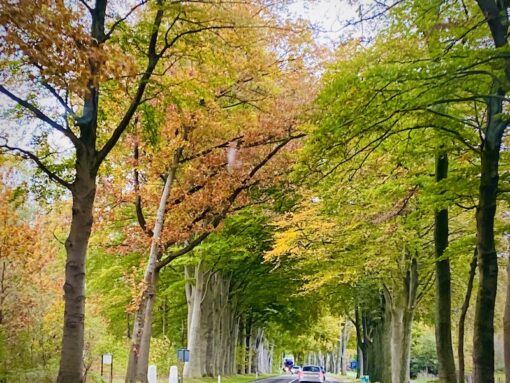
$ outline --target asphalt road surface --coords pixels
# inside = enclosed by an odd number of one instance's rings
[[[297,376],[293,375],[281,375],[281,376],[269,378],[261,380],[257,380],[256,383],[297,383],[299,382],[299,378]],[[341,383],[340,381],[327,379],[325,383]],[[327,375],[326,376],[328,379]]]

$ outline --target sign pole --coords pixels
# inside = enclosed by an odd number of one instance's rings
[[[189,357],[190,353],[188,349],[178,349],[177,352],[178,361],[181,362],[182,362],[182,368],[181,383],[184,383],[184,366],[186,362],[189,362]]]
[[[112,354],[112,358],[110,366],[110,378],[109,382],[112,383],[113,379],[113,356]]]
[[[101,380],[103,380],[103,357],[101,354]]]

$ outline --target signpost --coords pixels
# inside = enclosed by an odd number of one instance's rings
[[[104,365],[110,365],[110,370],[109,383],[112,383],[113,377],[113,355],[111,354],[103,354],[101,358],[101,379],[103,379],[103,369]]]
[[[184,363],[189,362],[190,357],[190,353],[189,349],[178,349],[177,352],[177,356],[179,361],[183,363],[182,376],[181,383],[185,382],[184,381]]]

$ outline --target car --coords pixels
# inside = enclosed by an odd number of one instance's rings
[[[322,370],[320,366],[312,365],[306,365],[308,366],[303,366],[302,370],[299,374],[299,383],[304,382],[323,383],[325,380],[325,374]]]
[[[297,375],[301,372],[301,366],[297,365],[296,365],[291,368],[291,373]]]

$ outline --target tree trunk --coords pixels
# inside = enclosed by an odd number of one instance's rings
[[[174,155],[168,176],[167,176],[160,200],[155,221],[149,254],[149,258],[144,275],[144,284],[140,303],[135,318],[127,369],[126,378],[127,383],[141,382],[146,383],[147,381],[148,362],[150,349],[150,341],[152,326],[153,309],[156,295],[158,271],[157,268],[157,263],[161,253],[160,241],[165,219],[166,206],[175,177],[177,167],[182,151],[181,149],[177,149]]]
[[[506,298],[503,323],[504,325],[504,353],[505,371],[506,383],[510,383],[510,257],[508,257],[507,262],[507,279],[506,294]]]
[[[367,352],[365,341],[363,319],[363,314],[360,315],[360,307],[356,305],[355,312],[355,324],[357,343],[358,356],[357,361],[358,361],[357,372],[357,378],[358,378],[365,374],[366,368],[367,368],[366,364]]]
[[[251,374],[252,372],[252,357],[253,359],[252,350],[252,345],[253,341],[252,336],[252,328],[251,323],[248,328],[247,335],[247,355],[248,359],[247,364],[247,374]]]
[[[473,258],[470,267],[469,279],[468,282],[464,301],[461,310],[458,327],[458,343],[459,377],[459,383],[465,383],[465,368],[464,345],[465,321],[471,298],[474,280],[476,272],[477,260],[477,250],[475,249]]]
[[[164,336],[166,336],[167,328],[167,322],[168,302],[168,298],[165,296],[163,303],[162,310],[162,332]]]
[[[219,353],[218,346],[218,325],[219,327],[218,315],[217,274],[208,278],[207,288],[208,292],[202,302],[201,310],[203,338],[205,342],[202,362],[203,366],[203,375],[208,376],[215,376],[217,373],[217,369]]]
[[[404,348],[404,326],[403,309],[399,308],[395,308],[392,310],[391,333],[391,367],[392,383],[402,383],[400,380],[400,375],[402,370],[405,370],[404,353],[403,346]]]
[[[508,124],[508,117],[504,115],[503,100],[506,93],[506,84],[510,79],[510,60],[506,57],[501,59],[502,68],[506,77],[503,81],[495,77],[490,97],[487,97],[487,111],[486,128],[484,132],[481,160],[479,194],[476,218],[477,226],[477,238],[479,282],[475,313],[474,333],[473,340],[474,383],[494,383],[494,311],[496,299],[498,268],[494,237],[494,219],[496,211],[499,176],[499,158],[503,134]],[[505,48],[508,44],[508,37],[509,19],[507,2],[480,0],[476,1],[490,30],[495,48]]]
[[[445,251],[448,246],[449,227],[448,222],[448,210],[445,208],[435,212],[435,225],[434,236],[436,263],[436,295],[435,299],[436,307],[435,318],[436,316],[435,327],[436,347],[439,369],[439,378],[442,383],[457,383],[455,364],[452,344],[451,327],[451,276],[449,259],[442,259]],[[436,158],[436,181],[438,182],[447,178],[448,168],[448,158],[446,152],[440,152]]]
[[[126,377],[126,382],[131,383],[140,382],[147,383],[147,377],[148,362],[150,347],[150,341],[152,326],[153,309],[156,295],[158,273],[154,266],[152,267],[148,265],[146,269],[146,273],[144,277],[145,287],[140,304],[135,315],[133,331],[131,341],[131,346],[129,355],[127,372]]]
[[[86,256],[93,223],[93,212],[96,189],[96,178],[99,164],[96,148],[96,136],[98,116],[99,92],[99,85],[93,85],[93,79],[89,79],[87,86],[88,95],[83,104],[82,122],[75,121],[80,131],[79,143],[76,147],[75,180],[70,188],[73,200],[70,232],[65,242],[66,256],[64,291],[64,323],[60,361],[57,383],[83,383],[84,324],[85,316],[85,292]],[[96,44],[104,35],[106,7],[106,1],[97,0],[93,11],[90,35]],[[100,69],[97,60],[89,60],[91,78],[97,75]]]
[[[369,354],[368,350],[370,342],[368,334],[369,331],[368,326],[368,317],[367,312],[363,311],[361,312],[362,328],[363,332],[362,333],[363,338],[362,347],[362,352],[363,368],[361,371],[362,375],[368,375],[369,365]]]
[[[237,347],[239,343],[239,334],[240,318],[236,319],[234,315],[236,309],[232,309],[232,322],[234,322],[233,335],[230,342],[230,363],[229,374],[233,374],[237,373],[237,363],[236,365],[237,357],[236,359],[237,353]]]
[[[193,309],[193,286],[191,281],[194,275],[194,270],[192,266],[184,265],[185,283],[185,290],[187,306],[187,311],[186,334],[186,341],[188,341],[190,337],[190,325],[192,321]]]
[[[93,210],[96,188],[95,175],[86,164],[86,158],[77,160],[77,176],[72,188],[72,199],[73,197],[71,228],[65,244],[66,254],[64,293],[64,323],[59,373],[57,379],[57,383],[75,383],[83,381],[82,371],[83,363],[85,300],[85,277],[86,255],[93,222]]]
[[[126,337],[129,339],[131,339],[131,330],[130,315],[132,315],[128,312],[127,314],[126,312]]]
[[[245,318],[241,318],[240,322],[242,326],[241,339],[240,337],[241,355],[240,361],[241,363],[239,369],[240,374],[245,374],[246,372],[246,352],[247,346],[246,341],[247,337],[246,330],[246,322]]]
[[[384,297],[381,297],[380,316],[373,326],[372,333],[372,341],[369,343],[368,354],[369,365],[367,371],[367,375],[369,375],[371,380],[377,382],[387,382],[391,381],[391,372],[389,368],[390,364],[390,354],[389,349],[390,343],[389,332],[390,316],[388,316],[389,307],[385,303]]]
[[[363,354],[362,350],[359,346],[359,344],[358,343],[357,350],[357,360],[356,379],[357,379],[361,378],[362,374],[363,366]]]
[[[136,382],[148,382],[147,378],[149,361],[150,343],[152,331],[153,312],[156,298],[157,284],[159,276],[159,271],[155,269],[153,278],[151,282],[147,287],[147,291],[146,308],[143,319],[143,329],[140,341],[140,343],[136,375]]]
[[[337,372],[340,372],[341,376],[346,374],[346,368],[347,364],[346,357],[346,344],[348,340],[348,323],[350,323],[346,321],[342,323],[340,339],[339,340],[339,344],[338,365]]]
[[[204,290],[204,273],[202,272],[200,262],[195,269],[195,285],[193,288],[191,309],[192,309],[191,321],[188,325],[189,330],[188,331],[188,348],[190,351],[190,357],[189,362],[185,363],[184,370],[184,376],[187,378],[198,378],[202,376],[202,355],[203,343],[201,338],[202,332],[201,319],[201,306]]]
[[[383,365],[382,371],[381,382],[391,382],[391,307],[390,302],[386,301],[386,299],[383,295],[384,309],[384,314],[383,319],[384,321],[383,332],[381,349]]]
[[[500,140],[495,144],[490,142],[490,136],[485,142],[481,160],[481,173],[479,202],[476,216],[479,277],[479,284],[476,304],[474,330],[473,345],[474,383],[494,383],[494,316],[497,286],[498,267],[494,236],[494,219],[496,211],[496,201],[499,175],[498,175]],[[497,118],[490,113],[489,113],[490,117]]]
[[[391,341],[390,351],[391,357],[391,383],[407,383],[410,379],[410,359],[411,337],[411,331],[417,297],[418,284],[418,267],[416,259],[411,259],[410,264],[404,278],[402,287],[396,286],[396,291],[393,297],[390,296],[389,291],[385,288],[385,297],[387,304],[391,301],[391,333],[390,337]]]
[[[412,320],[413,314],[404,308],[394,308],[392,311],[391,347],[391,359],[392,383],[408,383],[410,379],[410,357],[411,335]]]

